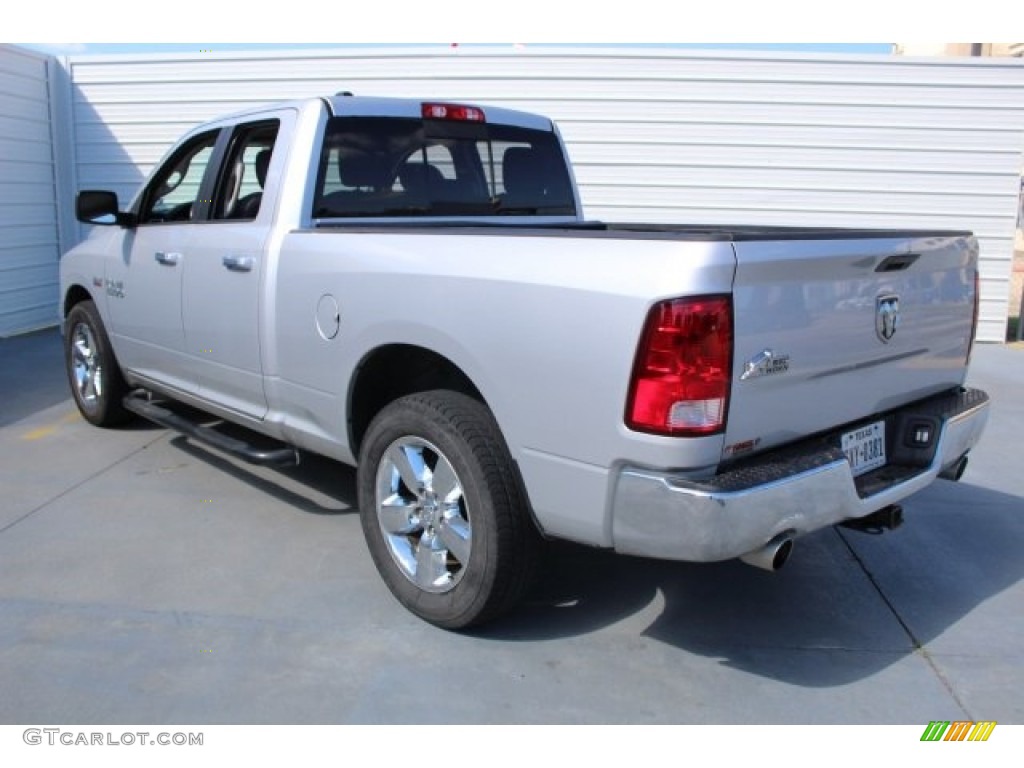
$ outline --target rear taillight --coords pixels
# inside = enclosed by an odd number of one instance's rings
[[[658,303],[650,311],[643,329],[631,379],[626,412],[626,425],[635,430],[673,436],[698,436],[716,433],[724,428],[728,402],[733,342],[732,307],[728,295],[669,300]]]

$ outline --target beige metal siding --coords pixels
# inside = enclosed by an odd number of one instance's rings
[[[608,220],[971,229],[978,234],[982,249],[982,339],[999,342],[1004,337],[1024,131],[1024,62],[1011,59],[967,59],[665,51],[660,49],[357,49],[281,54],[205,54],[134,57],[77,57],[70,59],[78,186],[114,188],[125,198],[173,141],[197,121],[266,102],[349,90],[364,95],[432,97],[473,101],[543,112],[558,120],[575,165],[587,216]]]
[[[56,323],[57,311],[59,246],[46,57],[0,44],[0,337]]]

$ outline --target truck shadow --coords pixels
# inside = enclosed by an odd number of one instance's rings
[[[0,340],[0,428],[25,420],[56,405],[67,403],[70,411],[75,411],[68,379],[63,362],[63,340],[59,328],[50,328]],[[141,420],[134,420],[118,427],[118,431],[137,431],[162,429],[158,425]]]
[[[914,653],[947,631],[985,601],[1017,584],[1024,575],[1024,525],[1020,498],[974,486],[942,482],[907,503],[907,524],[878,538],[846,529],[825,530],[799,540],[790,563],[777,574],[766,573],[735,561],[711,564],[674,563],[625,557],[561,543],[552,547],[546,574],[526,605],[507,619],[474,632],[477,637],[505,641],[535,642],[597,633],[619,623],[616,631],[634,633],[753,674],[805,687],[831,687],[868,677]],[[977,510],[965,524],[964,509]]]
[[[314,454],[303,451],[299,465],[291,467],[275,468],[241,466],[208,448],[194,444],[182,435],[177,435],[170,440],[171,445],[196,459],[292,507],[311,514],[328,515],[357,512],[355,470],[342,464]]]
[[[69,383],[63,366],[62,338],[59,329],[52,328],[0,340],[0,427],[23,420],[38,412],[70,399]]]
[[[941,481],[906,502],[906,524],[898,530],[878,537],[840,528],[823,530],[799,540],[788,566],[773,575],[734,561],[706,564],[680,563],[630,557],[562,542],[548,544],[543,576],[521,608],[499,621],[465,633],[482,641],[535,643],[615,633],[650,639],[755,675],[806,687],[833,687],[870,677],[919,651],[993,597],[1018,584],[1024,576],[1024,524],[1019,497],[968,484]],[[355,470],[332,460],[304,453],[299,466],[280,469],[250,468],[177,436],[170,443],[184,452],[296,509],[319,515],[357,513]]]

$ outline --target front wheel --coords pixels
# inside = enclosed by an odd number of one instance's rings
[[[122,401],[127,389],[99,314],[92,301],[82,301],[71,309],[66,320],[64,332],[65,361],[70,385],[75,402],[82,416],[91,423],[98,426],[112,426],[128,419],[131,415],[122,407]]]
[[[380,574],[397,599],[414,614],[438,626],[455,630],[488,621],[511,609],[526,593],[536,572],[540,543],[517,471],[492,415],[482,403],[456,392],[434,391],[405,396],[386,406],[372,422],[363,441],[357,480],[361,521],[370,553]]]

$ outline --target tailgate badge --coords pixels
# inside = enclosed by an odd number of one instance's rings
[[[744,381],[755,378],[783,373],[789,371],[790,358],[788,354],[778,354],[768,348],[754,356],[744,364],[744,368],[739,380]]]
[[[894,336],[898,327],[900,319],[899,297],[894,294],[879,296],[876,300],[876,332],[880,340],[884,343],[888,343]]]

